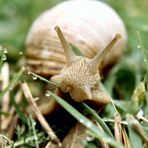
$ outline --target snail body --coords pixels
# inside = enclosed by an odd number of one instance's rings
[[[106,104],[110,102],[109,96],[101,90],[99,86],[100,78],[100,66],[104,68],[106,66],[117,61],[117,60],[121,55],[124,48],[126,44],[126,33],[124,25],[120,18],[112,8],[101,2],[93,0],[77,1],[79,0],[72,0],[64,2],[45,12],[38,17],[33,24],[28,34],[26,41],[27,50],[26,53],[26,57],[27,69],[32,71],[43,76],[50,76],[52,81],[59,84],[61,91],[65,93],[69,92],[72,99],[78,102],[87,101],[91,101],[91,103],[99,105],[102,104]],[[72,49],[70,44],[71,44],[80,49],[84,57],[76,55]],[[120,39],[117,43],[115,42]]]
[[[104,58],[102,67],[106,66],[117,61],[122,54],[123,50],[126,45],[126,31],[123,22],[114,10],[105,4],[101,2],[93,0],[89,0],[81,1],[72,0],[70,1],[66,1],[59,4],[53,8],[46,11],[37,18],[34,22],[28,34],[26,41],[26,45],[27,49],[26,54],[27,59],[26,61],[28,70],[30,70],[38,74],[45,76],[50,76],[60,74],[61,69],[65,66],[66,60],[62,46],[54,28],[56,25],[60,26],[65,37],[68,42],[81,50],[82,53],[85,57],[92,58],[103,49],[104,49],[106,45],[110,42],[117,33],[121,34],[122,38],[113,48],[111,52]]]

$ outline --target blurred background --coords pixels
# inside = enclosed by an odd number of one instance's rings
[[[15,52],[20,50],[24,50],[24,43],[27,32],[33,21],[39,14],[45,10],[50,8],[60,2],[65,0],[23,0],[25,1],[17,0],[0,0],[0,45],[4,46],[8,48],[8,50]],[[148,46],[147,40],[148,36],[148,15],[147,11],[148,7],[148,1],[146,0],[101,0],[106,3],[107,3],[113,7],[119,14],[123,19],[127,27],[128,31],[129,35],[130,33],[129,39],[129,43],[131,48],[136,48],[137,42],[137,31],[141,32],[142,43],[145,48],[147,48]]]
[[[17,55],[20,51],[24,51],[24,44],[26,36],[27,33],[34,19],[43,11],[53,6],[57,3],[61,1],[59,0],[23,0],[25,1],[17,0],[0,0],[0,45],[8,49],[8,54],[9,60],[17,60],[18,56]]]

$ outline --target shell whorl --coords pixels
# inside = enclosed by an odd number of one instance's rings
[[[60,26],[68,42],[79,48],[84,55],[89,58],[93,57],[105,47],[115,35],[115,34],[119,33],[122,35],[122,39],[114,46],[112,50],[109,54],[104,60],[104,66],[108,65],[109,63],[113,62],[119,58],[126,44],[126,33],[124,25],[120,18],[112,8],[101,2],[93,0],[77,1],[73,0],[71,1],[67,1],[59,4],[53,8],[45,12],[38,17],[33,24],[28,34],[26,42],[27,49],[26,54],[27,60],[27,67],[33,71],[39,74],[46,75],[53,75],[58,74],[63,67],[66,59],[61,44],[57,35],[54,29],[56,25]]]

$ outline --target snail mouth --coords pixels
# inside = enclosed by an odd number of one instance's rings
[[[85,91],[80,88],[70,87],[69,89],[69,93],[72,99],[76,101],[77,102],[81,102],[88,99],[87,94],[84,92]]]

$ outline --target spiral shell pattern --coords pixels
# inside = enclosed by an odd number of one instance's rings
[[[73,0],[69,1],[66,1],[59,4],[53,8],[44,12],[35,20],[28,34],[26,41],[26,47],[27,49],[26,54],[26,58],[27,68],[32,71],[39,74],[48,76],[58,74],[63,67],[66,59],[60,42],[54,28],[57,24],[61,28],[67,41],[71,44],[80,49],[84,56],[91,58],[95,56],[99,52],[105,48],[105,47],[112,39],[117,33],[121,34],[122,38],[113,48],[112,50],[104,60],[103,67],[111,63],[114,63],[122,54],[124,48],[125,48],[127,39],[125,27],[121,19],[113,9],[107,5],[101,2],[93,0],[77,1],[79,0]]]

